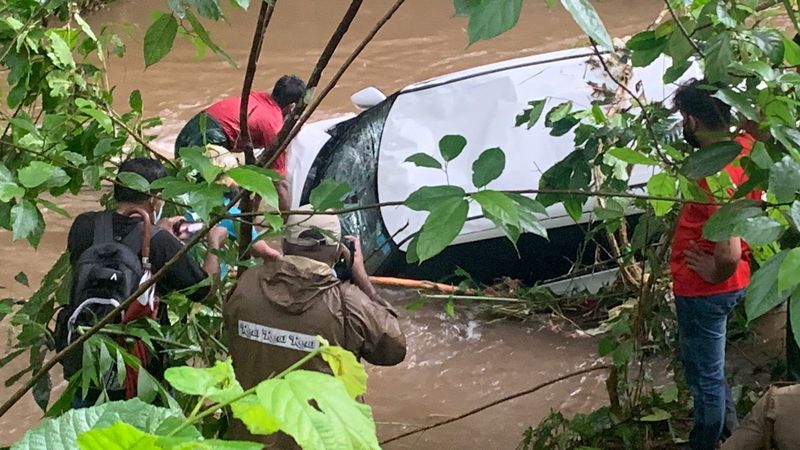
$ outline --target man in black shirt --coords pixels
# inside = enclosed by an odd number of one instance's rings
[[[163,202],[154,192],[148,195],[117,184],[114,188],[114,197],[118,204],[112,218],[113,233],[115,240],[120,241],[132,231],[143,219],[137,216],[129,217],[130,212],[135,209],[142,209],[155,218],[159,217]],[[190,287],[219,272],[219,262],[217,256],[209,251],[201,268],[186,252],[156,283],[156,292],[161,296]],[[155,233],[150,242],[150,260],[154,274],[184,246],[173,234],[173,224],[181,217],[161,219],[158,224],[165,232]],[[73,223],[68,236],[68,249],[70,253],[70,262],[74,267],[83,252],[93,245],[95,216],[102,212],[87,212],[78,216]],[[123,162],[118,171],[137,173],[151,183],[167,175],[163,166],[157,159],[137,158]],[[207,240],[209,249],[221,249],[228,231],[222,227],[216,227],[209,232]],[[201,301],[209,294],[209,287],[205,286],[188,295],[191,300]]]

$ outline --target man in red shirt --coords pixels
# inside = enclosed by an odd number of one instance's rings
[[[306,84],[298,77],[291,75],[284,75],[276,83],[271,94],[260,91],[251,91],[248,103],[248,126],[254,149],[267,149],[273,142],[284,123],[284,117],[306,94]],[[184,127],[177,137],[175,145],[175,156],[178,157],[180,149],[188,147],[199,147],[211,144],[220,146],[234,152],[241,152],[239,120],[241,103],[241,97],[230,97],[217,102],[192,118]],[[282,211],[290,208],[288,185],[284,180],[276,184],[279,196],[279,204]],[[270,167],[285,177],[286,173],[286,158],[284,152]]]
[[[690,435],[690,447],[695,450],[714,449],[721,438],[729,436],[738,423],[725,376],[725,353],[727,317],[744,295],[744,291],[750,281],[749,247],[737,236],[717,243],[703,239],[702,230],[704,225],[717,210],[718,206],[686,203],[681,209],[673,238],[670,265],[673,280],[679,336],[679,355],[684,365],[685,377],[694,398],[694,427]],[[684,136],[687,142],[701,152],[716,143],[734,140],[742,146],[742,155],[747,155],[755,141],[750,135],[732,136],[730,106],[713,97],[713,93],[696,80],[679,88],[674,97],[675,108],[683,115]],[[737,161],[724,168],[735,187],[746,182],[746,175]],[[747,196],[760,201],[760,192],[752,192]],[[710,190],[704,179],[700,184],[704,189]]]

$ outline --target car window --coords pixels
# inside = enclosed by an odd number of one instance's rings
[[[338,124],[328,131],[333,136],[320,151],[310,170],[303,190],[301,204],[307,204],[312,190],[325,178],[348,183],[352,192],[343,200],[347,206],[368,205],[378,203],[376,176],[381,139],[386,118],[395,98],[394,96],[348,121]],[[360,235],[368,271],[373,272],[383,264],[393,249],[390,237],[386,233],[380,212],[376,207],[339,216],[344,235]]]

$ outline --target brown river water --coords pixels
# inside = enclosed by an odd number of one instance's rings
[[[430,306],[414,313],[400,311],[410,347],[407,359],[399,367],[371,368],[367,401],[373,406],[381,440],[458,414],[596,362],[596,341],[554,333],[536,321],[525,324],[486,321],[460,310],[455,318],[446,317],[440,307]],[[561,8],[549,11],[542,1],[526,1],[519,27],[503,37],[467,47],[465,19],[453,18],[451,0],[408,0],[352,67],[317,112],[318,119],[353,110],[349,95],[372,84],[388,94],[418,80],[487,63],[585,44],[578,28]],[[119,0],[87,19],[95,26],[112,23],[129,47],[126,58],[110,60],[109,81],[115,88],[118,109],[125,110],[130,91],[140,88],[147,113],[164,118],[155,145],[169,150],[184,121],[217,98],[239,93],[257,11],[230,11],[226,22],[209,25],[211,33],[241,66],[234,69],[209,52],[202,61],[197,61],[192,44],[178,40],[170,56],[144,71],[141,41],[153,11],[166,9],[164,0]],[[552,408],[570,414],[590,410],[606,401],[601,376],[577,377],[455,423],[387,445],[391,449],[445,449],[516,448],[526,427],[538,423]],[[279,3],[268,31],[254,88],[269,90],[279,74],[292,73],[307,76],[348,2],[344,0],[285,0]],[[11,243],[10,233],[0,230],[0,297],[24,297],[33,291],[13,281],[18,271],[25,271],[34,288],[64,248],[70,221],[47,212],[47,230],[36,252],[25,242]],[[655,0],[605,0],[594,3],[610,31],[616,37],[631,34],[650,23],[659,14],[661,3]],[[367,0],[331,63],[330,76],[393,1]],[[0,420],[0,446],[11,444],[42,416],[29,394]],[[58,200],[73,215],[96,207],[96,192]],[[14,337],[15,329],[0,323],[0,351],[4,352]],[[0,370],[0,379],[4,379],[25,366],[17,362]],[[400,307],[409,296],[404,293],[387,293]],[[0,387],[0,401],[8,397],[17,386]]]

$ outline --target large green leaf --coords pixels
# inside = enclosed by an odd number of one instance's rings
[[[48,418],[27,432],[20,441],[13,446],[12,450],[35,450],[78,449],[77,440],[79,435],[94,428],[109,427],[120,421],[127,423],[144,432],[154,433],[158,430],[161,423],[170,418],[184,419],[183,414],[179,411],[149,405],[137,399],[125,401],[111,402],[94,407],[71,410],[56,418]]]
[[[716,174],[740,155],[742,148],[740,144],[734,141],[724,141],[713,144],[707,148],[699,149],[690,154],[684,161],[681,168],[681,173],[691,179],[701,179]]]
[[[651,177],[647,183],[647,191],[649,195],[657,197],[667,197],[665,198],[675,197],[677,189],[677,180],[671,175],[665,172],[661,172]],[[674,202],[658,200],[650,200],[650,203],[654,210],[655,216],[662,216],[668,213],[674,204]]]
[[[343,198],[351,192],[350,186],[346,183],[329,179],[325,179],[316,187],[311,192],[309,198],[310,203],[317,211],[325,211],[331,209],[341,209],[344,205]]]
[[[177,390],[188,394],[209,398],[218,402],[227,401],[241,394],[244,391],[236,379],[231,360],[225,361],[216,361],[214,366],[210,368],[198,368],[186,366],[168,368],[164,375],[166,380]]]
[[[752,200],[744,199],[724,205],[715,213],[710,218],[703,226],[703,234],[704,238],[716,242],[726,240],[735,234],[735,229],[739,224],[747,219],[760,216],[762,214],[762,210],[756,206]]]
[[[705,72],[708,82],[715,83],[728,81],[732,79],[728,71],[733,61],[732,46],[729,33],[718,33],[711,38],[707,44],[705,63]]]
[[[467,32],[470,45],[480,40],[487,40],[500,35],[514,27],[519,19],[523,0],[455,0],[454,4],[456,15],[465,15],[469,17]]]
[[[650,166],[659,164],[658,162],[643,154],[627,147],[618,147],[609,149],[607,153],[620,160],[631,164],[648,165]]]
[[[206,149],[203,147],[188,147],[180,149],[180,159],[183,164],[197,171],[202,178],[208,183],[213,183],[223,171],[221,167],[214,165],[206,154]]]
[[[200,216],[203,221],[209,221],[212,211],[216,208],[223,206],[224,202],[224,196],[227,191],[226,187],[215,184],[210,185],[203,185],[195,186],[192,191],[188,193],[189,203],[195,212]]]
[[[70,47],[67,43],[56,30],[51,30],[46,34],[50,40],[51,44],[48,50],[48,54],[53,63],[60,67],[67,69],[74,68],[75,64]]]
[[[547,216],[547,210],[540,202],[520,194],[512,193],[507,194],[516,204],[520,220],[519,224],[523,232],[535,234],[546,239],[548,238],[547,229],[542,225],[538,215],[542,215]]]
[[[445,161],[450,161],[458,157],[467,145],[466,139],[460,135],[446,135],[439,140],[439,147],[440,153]]]
[[[215,43],[208,32],[194,14],[190,11],[186,11],[186,18],[191,25],[194,32],[199,38],[201,42],[228,62],[232,67],[237,67],[237,63],[231,56]]]
[[[773,165],[770,170],[769,183],[769,190],[775,195],[777,202],[786,202],[794,200],[795,195],[800,188],[800,165],[792,157],[787,155]]]
[[[739,112],[744,115],[747,119],[755,121],[759,120],[759,114],[757,108],[753,106],[751,99],[744,94],[735,91],[731,89],[720,89],[714,96],[729,105],[735,108]]]
[[[800,247],[789,250],[780,266],[778,276],[778,291],[783,292],[795,289],[800,282],[800,277],[796,276],[800,271]]]
[[[497,178],[502,174],[505,168],[506,159],[503,151],[499,148],[492,148],[486,150],[479,155],[478,159],[473,162],[472,169],[473,173],[472,178],[475,187],[480,188],[484,187]]]
[[[237,183],[241,187],[257,194],[261,196],[265,203],[273,208],[278,208],[278,195],[274,183],[277,178],[277,174],[273,171],[255,166],[248,165],[234,168],[228,171],[227,175]]]
[[[244,423],[248,430],[253,434],[262,435],[266,435],[274,433],[280,429],[279,424],[273,414],[266,409],[256,395],[249,395],[231,404],[231,409],[235,417]]]
[[[607,51],[614,51],[611,38],[598,14],[588,0],[561,0],[562,4],[572,16],[575,21],[585,33]]]
[[[459,234],[466,220],[469,208],[468,202],[463,199],[454,199],[441,202],[431,210],[416,240],[416,254],[420,263],[431,258],[446,248]]]
[[[322,349],[322,357],[327,362],[336,378],[341,381],[350,396],[355,399],[357,397],[365,393],[367,389],[367,373],[364,367],[356,358],[354,354],[347,350],[337,346],[324,346]]]
[[[123,422],[118,422],[111,426],[102,428],[96,428],[85,432],[78,437],[78,447],[82,450],[160,450],[164,448],[156,444],[157,437],[141,431],[134,427]]]
[[[466,193],[461,187],[448,185],[442,185],[438,186],[423,186],[409,196],[405,202],[406,206],[417,211],[430,211],[436,207],[440,203],[457,198],[462,200]]]
[[[472,198],[478,202],[482,209],[484,216],[488,218],[503,231],[507,238],[515,245],[521,233],[520,216],[515,202],[505,194],[498,191],[485,190],[480,192],[473,194]]]
[[[222,16],[222,11],[220,6],[218,0],[190,0],[194,4],[201,16],[214,20],[219,20]]]
[[[13,232],[13,240],[32,238],[41,228],[40,214],[36,206],[28,200],[23,200],[11,208],[11,217]]]
[[[176,18],[170,14],[161,14],[151,25],[146,32],[144,38],[144,55],[145,67],[148,67],[156,63],[169,53],[172,48],[178,29],[178,24]]]
[[[747,289],[746,294],[745,307],[749,323],[771,310],[775,307],[783,302],[791,293],[791,291],[780,291],[778,287],[778,276],[780,268],[784,260],[788,256],[788,251],[782,251],[771,258],[756,271],[751,278],[751,282]]]
[[[291,436],[303,448],[319,450],[334,449],[380,449],[370,407],[353,400],[340,382],[329,375],[311,371],[299,370],[290,373],[281,379],[273,379],[262,382],[257,389],[257,394],[265,409],[274,414],[280,424],[280,429]]]
[[[531,129],[539,120],[544,110],[547,100],[548,99],[541,99],[539,100],[535,100],[528,103],[531,108],[527,108],[520,114],[516,118],[515,126],[518,127],[526,123],[527,129]]]
[[[25,190],[14,182],[0,181],[0,202],[7,203],[12,199],[21,197],[25,194]]]
[[[136,191],[141,192],[149,192],[150,188],[150,183],[141,175],[137,173],[133,172],[119,172],[117,176],[117,181],[129,188]]]
[[[26,188],[35,188],[43,184],[51,178],[55,173],[57,168],[51,164],[39,161],[33,161],[27,166],[21,169],[19,169],[18,174],[19,183]]]

